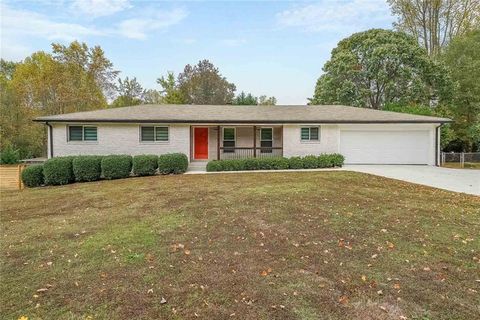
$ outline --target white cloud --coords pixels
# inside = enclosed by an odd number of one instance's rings
[[[281,26],[288,27],[298,27],[310,32],[329,31],[352,32],[371,27],[378,26],[380,27],[393,21],[389,8],[385,1],[381,0],[364,0],[332,1],[326,0],[318,3],[297,6],[292,9],[283,11],[276,15],[277,21]]]
[[[6,60],[17,61],[22,60],[29,55],[33,51],[28,46],[18,43],[10,38],[6,37],[2,35],[1,39],[0,52],[0,57]]]
[[[118,26],[117,33],[128,38],[142,40],[146,39],[149,32],[163,30],[182,21],[189,14],[183,9],[178,8],[167,11],[157,11],[147,16],[140,18],[135,18],[123,20]]]
[[[129,0],[75,0],[71,6],[72,10],[82,13],[88,16],[93,18],[111,15],[118,12],[122,11],[131,7]]]
[[[34,36],[48,39],[49,40],[64,40],[69,41],[91,35],[100,35],[104,33],[91,27],[86,27],[79,24],[59,22],[52,21],[49,17],[41,14],[25,10],[18,10],[2,5],[1,8],[1,13],[2,43],[4,38],[15,39],[20,36]]]

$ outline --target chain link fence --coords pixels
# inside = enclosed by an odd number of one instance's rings
[[[441,166],[457,168],[471,168],[480,169],[480,152],[472,153],[467,153],[441,152]]]

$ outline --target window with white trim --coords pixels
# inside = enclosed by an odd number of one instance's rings
[[[273,128],[261,128],[260,131],[260,139],[261,153],[271,153],[274,151],[271,149],[273,146]]]
[[[143,142],[165,142],[169,141],[169,127],[165,126],[141,126],[140,133],[140,141]]]
[[[72,125],[68,127],[68,141],[97,141],[97,128],[98,127],[94,126]]]
[[[320,137],[320,132],[319,127],[302,127],[301,130],[301,141],[318,141]]]
[[[235,148],[236,142],[235,136],[236,132],[235,133],[235,128],[223,128],[223,148],[224,153],[231,153],[235,152]]]

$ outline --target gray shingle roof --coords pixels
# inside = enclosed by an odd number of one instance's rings
[[[49,122],[135,122],[146,123],[150,122],[167,123],[301,123],[437,123],[450,122],[450,119],[391,112],[337,105],[323,105],[313,106],[299,105],[277,106],[247,106],[225,105],[141,105],[129,107],[104,109],[99,110],[39,117],[34,121]]]

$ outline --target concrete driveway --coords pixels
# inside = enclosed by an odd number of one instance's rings
[[[343,169],[347,170],[361,172],[405,181],[413,183],[420,184],[451,191],[476,195],[480,195],[480,170],[466,169],[452,169],[429,166],[413,165],[345,165]]]

